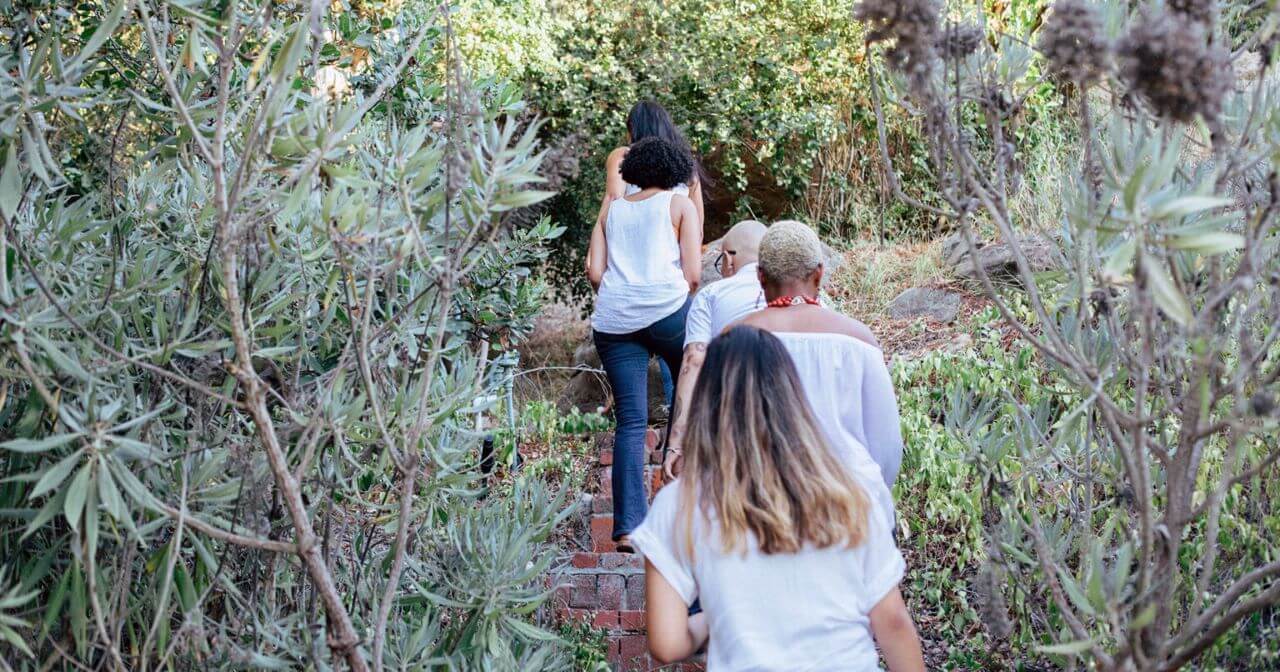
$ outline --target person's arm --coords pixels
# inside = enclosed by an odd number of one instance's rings
[[[904,448],[899,411],[891,375],[880,350],[866,349],[863,370],[861,400],[862,405],[861,414],[868,451],[881,469],[885,483],[891,490],[901,465]]]
[[[614,200],[622,197],[625,193],[626,185],[621,176],[619,168],[622,158],[626,155],[626,147],[614,149],[608,156],[605,164],[606,182],[606,188],[598,214],[585,262],[585,268],[590,278],[597,248],[597,230],[600,234],[599,240],[603,241],[603,228],[609,205]],[[598,280],[592,280],[593,288],[598,288]],[[598,265],[601,275],[604,267]]]
[[[694,342],[686,345],[676,388],[666,454],[663,466],[666,477],[671,480],[678,475],[682,453],[682,443],[687,427],[687,417],[691,396],[705,358],[707,342]]]
[[[925,668],[920,639],[898,587],[894,587],[870,612],[869,617],[872,632],[890,672],[923,672]]]
[[[626,184],[620,173],[620,164],[627,153],[628,147],[618,147],[607,156],[605,169],[606,175],[606,197],[611,200],[624,197],[626,188]]]
[[[586,272],[593,289],[598,290],[600,284],[607,265],[607,243],[602,222],[597,222],[591,234],[586,263]],[[609,204],[607,200],[602,206],[602,216],[607,215]]]
[[[689,198],[678,195],[672,198],[672,220],[677,230],[682,270],[691,292],[696,292],[700,284],[702,267],[701,259],[702,227],[693,204]]]
[[[697,215],[697,220],[701,226],[705,224],[705,214],[703,194],[701,182],[695,177],[689,189],[689,198],[694,204]]]
[[[687,605],[676,590],[656,568],[652,563],[646,560],[645,587],[646,621],[650,654],[662,664],[674,663],[689,657],[698,651],[708,636],[705,619],[690,619]]]

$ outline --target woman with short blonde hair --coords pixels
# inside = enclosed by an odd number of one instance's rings
[[[708,670],[878,670],[877,642],[892,672],[924,670],[919,640],[898,588],[905,566],[890,534],[890,515],[867,490],[882,485],[849,466],[829,445],[805,399],[804,390],[786,349],[777,337],[757,328],[735,327],[712,341],[692,397],[682,476],[659,493],[642,525],[631,534],[632,545],[646,557],[647,626],[651,653],[660,661],[671,662],[688,657],[708,641]],[[704,613],[689,617],[686,606],[699,599]]]

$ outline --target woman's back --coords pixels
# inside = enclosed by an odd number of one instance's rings
[[[606,263],[595,305],[592,321],[593,328],[601,332],[618,334],[636,331],[679,309],[688,297],[690,287],[681,268],[681,251],[671,215],[673,191],[661,191],[640,200],[618,199],[610,204],[605,223]]]
[[[666,663],[685,658],[708,640],[708,669],[714,672],[745,670],[878,670],[877,643],[894,672],[924,672],[918,639],[898,586],[905,566],[891,535],[891,509],[883,505],[887,491],[879,475],[852,468],[824,435],[784,342],[763,329],[738,326],[711,341],[690,405],[685,468],[680,478],[659,492],[644,522],[632,533],[631,542],[646,558],[646,620],[653,656]],[[698,598],[706,615],[688,616],[685,609]]]
[[[865,342],[845,334],[816,332],[775,332],[792,357],[811,408],[833,446],[846,449],[859,469],[872,469],[881,476],[884,485],[891,487],[901,464],[903,448],[899,416],[891,378],[881,351]]]
[[[694,514],[694,558],[685,556],[678,481],[660,490],[643,524],[632,534],[632,542],[690,604],[696,596],[706,614],[711,635],[708,651],[708,670],[877,670],[879,658],[870,628],[869,611],[901,581],[905,564],[891,537],[885,510],[874,504],[867,511],[867,533],[864,541],[852,550],[839,545],[823,549],[808,547],[796,553],[761,554],[754,538],[747,538],[744,551],[724,553],[714,525]],[[855,479],[869,491],[883,486],[863,477]]]

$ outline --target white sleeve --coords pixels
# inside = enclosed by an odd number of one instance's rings
[[[636,550],[645,557],[672,586],[688,606],[692,604],[698,593],[695,579],[688,561],[688,554],[682,551],[682,534],[677,539],[678,497],[678,479],[660,489],[641,525],[631,532],[630,539]]]
[[[855,549],[863,581],[863,587],[859,597],[863,613],[868,613],[894,588],[901,582],[905,571],[905,562],[892,536],[892,510],[885,511],[884,498],[874,491],[877,487],[884,488],[882,483],[864,483],[870,505],[867,514],[867,535],[862,545]]]
[[[710,292],[704,289],[695,295],[686,316],[686,333],[684,346],[696,343],[707,343],[715,336],[711,332],[711,317]]]
[[[861,396],[863,422],[867,448],[873,459],[880,467],[887,485],[892,486],[902,463],[903,445],[898,407],[890,373],[884,362],[882,351],[872,347],[863,348],[863,372]]]

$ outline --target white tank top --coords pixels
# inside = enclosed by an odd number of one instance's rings
[[[680,250],[670,214],[673,191],[661,191],[641,201],[617,199],[610,204],[605,224],[607,261],[592,315],[592,328],[603,333],[624,334],[642,329],[679,310],[688,297],[689,287],[681,268]]]
[[[679,184],[669,190],[676,194],[688,196],[689,192],[689,186],[686,184]],[[629,183],[625,183],[624,196],[629,196],[640,192],[642,190],[635,185]]]

